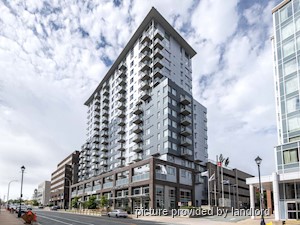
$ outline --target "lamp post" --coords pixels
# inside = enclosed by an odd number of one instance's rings
[[[25,170],[25,166],[22,166],[21,169],[22,174],[21,179],[21,187],[20,202],[18,214],[18,217],[21,217],[21,210],[22,196],[23,182],[23,175]]]
[[[264,217],[263,208],[263,193],[261,181],[260,169],[260,165],[262,160],[258,155],[255,160],[256,163],[258,167],[259,183],[260,200],[261,218],[261,223],[259,224],[264,225],[265,225]]]
[[[12,180],[8,183],[8,187],[7,198],[7,210],[9,206],[9,198],[10,184],[13,182],[17,182],[17,180]]]

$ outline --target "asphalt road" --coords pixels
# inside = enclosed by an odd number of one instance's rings
[[[37,221],[38,221],[40,225],[171,225],[171,222],[170,224],[151,221],[146,221],[134,219],[126,218],[113,218],[105,216],[98,216],[100,217],[94,216],[81,215],[75,214],[63,213],[54,211],[34,210],[34,211],[37,215]]]

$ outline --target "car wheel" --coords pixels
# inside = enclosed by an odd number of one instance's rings
[[[110,214],[108,214],[108,217],[110,217]]]
[[[116,213],[116,218],[118,218],[119,217]]]

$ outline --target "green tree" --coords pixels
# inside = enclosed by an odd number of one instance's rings
[[[107,206],[108,202],[108,200],[106,196],[102,195],[100,199],[100,206],[103,207]]]
[[[40,204],[36,201],[38,200],[32,200],[32,205],[34,206],[38,206]]]
[[[91,209],[96,209],[97,207],[97,202],[95,201],[97,201],[95,196],[91,196],[87,202],[86,200],[86,208]]]
[[[75,196],[73,200],[72,198],[71,204],[72,208],[76,208],[77,209],[79,205],[78,202],[79,199],[76,195],[76,198]]]

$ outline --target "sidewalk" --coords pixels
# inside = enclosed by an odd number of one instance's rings
[[[17,218],[17,215],[18,214],[14,213],[13,214],[9,212],[5,209],[1,209],[0,214],[0,225],[21,225],[21,224],[23,225],[24,223],[23,219],[19,218]]]

